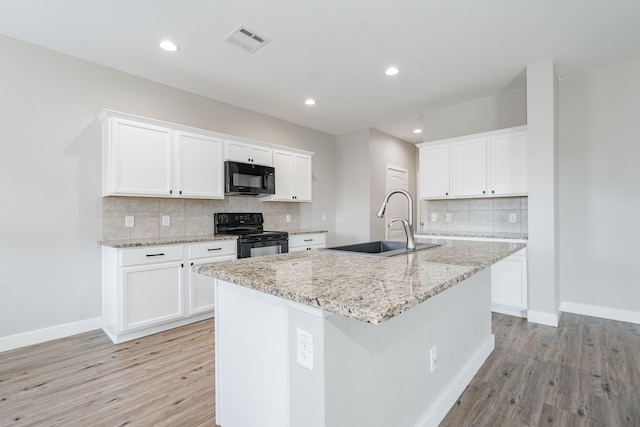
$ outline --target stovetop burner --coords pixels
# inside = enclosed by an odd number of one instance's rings
[[[264,231],[263,227],[264,219],[262,213],[214,213],[214,234],[238,235],[243,239],[260,239],[287,238],[289,233],[281,231]]]

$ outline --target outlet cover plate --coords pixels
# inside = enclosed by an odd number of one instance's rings
[[[296,359],[298,364],[312,371],[313,371],[313,336],[311,333],[304,331],[300,329],[296,329],[296,337],[297,341],[296,352],[297,355]]]

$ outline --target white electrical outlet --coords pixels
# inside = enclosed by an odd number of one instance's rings
[[[326,214],[322,214],[322,221],[326,221]]]
[[[130,228],[134,227],[134,216],[130,215],[126,215],[128,216],[125,216],[125,226],[126,228]]]
[[[450,213],[446,213],[445,216],[445,222],[449,223],[452,222],[452,214]]]
[[[438,365],[437,356],[437,346],[435,346],[431,349],[430,354],[430,372],[433,373],[436,369]]]
[[[438,214],[436,213],[432,213],[431,216],[431,222],[437,222],[438,216]]]
[[[162,226],[170,226],[170,216],[168,215],[163,215],[162,218]]]
[[[313,337],[311,333],[304,331],[300,329],[296,329],[297,341],[297,355],[296,359],[298,364],[312,371],[313,371]]]
[[[286,223],[290,223],[291,221],[291,215],[289,214],[288,213],[285,217],[285,221]]]
[[[517,222],[517,214],[515,213],[509,213],[508,220],[510,221],[508,222],[513,224]]]

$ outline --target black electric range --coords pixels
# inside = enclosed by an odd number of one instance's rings
[[[245,258],[289,252],[288,251],[288,233],[281,231],[264,231],[263,227],[264,221],[262,213],[214,213],[214,234],[230,235],[234,235],[238,236],[237,248],[238,258]]]

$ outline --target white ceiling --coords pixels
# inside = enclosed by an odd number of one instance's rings
[[[203,0],[0,0],[0,34],[19,39],[205,96],[333,134],[372,127],[414,143],[422,140],[411,131],[421,125],[422,111],[524,87],[526,65],[554,58],[560,78],[640,57],[640,0]],[[240,25],[272,41],[252,55],[221,39]],[[173,55],[158,49],[158,42],[169,37],[181,47]],[[402,71],[392,79],[383,73],[389,65],[396,65]],[[304,105],[306,97],[317,98],[317,105],[310,107]]]

